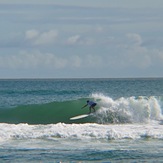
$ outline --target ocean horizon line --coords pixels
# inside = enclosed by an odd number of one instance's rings
[[[28,77],[30,78],[26,77],[21,77],[23,78],[19,77],[21,78],[0,78],[0,80],[83,80],[81,79],[86,80],[102,80],[100,79],[107,80],[124,80],[122,79],[127,80],[125,79],[130,80],[138,79],[143,80],[159,79],[163,79],[163,77],[64,77],[66,78],[62,77],[58,77],[54,78],[55,77],[50,78],[49,76],[49,78],[47,77],[43,78],[45,77]]]

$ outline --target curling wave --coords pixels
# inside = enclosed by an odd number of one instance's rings
[[[70,120],[71,117],[76,116],[82,114],[88,114],[88,108],[82,109],[80,108],[85,105],[87,98],[85,98],[74,100],[58,102],[54,102],[45,104],[39,104],[22,106],[18,106],[14,108],[6,109],[0,109],[0,123],[7,123],[16,124],[20,123],[37,124],[45,124],[68,123],[66,124],[73,123],[94,123],[105,124],[112,123],[116,124],[125,123],[147,123],[154,120],[157,121],[162,120],[163,118],[161,107],[161,98],[152,96],[153,97],[130,97],[126,98],[124,97],[114,100],[111,98],[102,94],[92,94],[90,98],[91,99],[97,102],[97,109],[96,113],[86,118],[81,119],[73,121]]]

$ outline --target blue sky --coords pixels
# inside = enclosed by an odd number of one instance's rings
[[[0,74],[0,78],[88,78],[110,78],[133,77],[163,77],[163,4],[163,0],[139,0],[135,1],[131,0],[84,0],[80,1],[76,0],[30,0],[26,1],[18,0],[0,0]]]

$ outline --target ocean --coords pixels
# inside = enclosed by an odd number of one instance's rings
[[[143,162],[155,163],[159,163],[163,162],[163,78],[135,78],[127,79],[122,79],[0,79],[0,162],[3,163],[10,162],[15,163],[24,162],[36,163],[71,162],[75,163],[94,162],[110,163],[114,162],[123,163],[139,163]],[[89,113],[89,108],[80,109],[85,105],[87,100],[92,100],[97,103],[96,112],[85,118],[77,120],[70,120],[70,118],[79,115]]]

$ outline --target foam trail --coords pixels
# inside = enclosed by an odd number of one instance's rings
[[[163,116],[161,112],[161,107],[157,98],[153,96],[149,97],[141,96],[137,98],[135,97],[130,97],[126,98],[122,97],[118,99],[114,100],[111,98],[102,94],[93,94],[92,97],[97,100],[98,100],[98,104],[100,105],[100,109],[98,110],[96,115],[99,123],[146,123],[150,122],[153,120],[158,121],[163,119]]]

